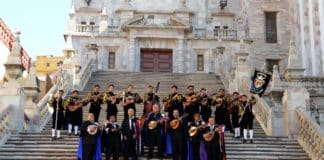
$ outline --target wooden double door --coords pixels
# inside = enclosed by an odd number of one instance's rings
[[[173,65],[172,64],[172,50],[170,49],[141,49],[141,72],[172,72]]]

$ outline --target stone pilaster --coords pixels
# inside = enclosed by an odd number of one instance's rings
[[[35,67],[34,66],[30,68],[30,72],[25,80],[24,84],[23,82],[23,87],[26,94],[26,98],[24,112],[27,120],[26,124],[28,124],[26,129],[30,131],[35,131],[39,130],[40,124],[40,119],[41,119],[40,115],[40,111],[36,103],[37,102],[37,98],[39,94],[40,90],[39,89],[38,79],[36,73]]]
[[[136,71],[136,41],[135,37],[131,37],[129,41],[129,57],[128,68],[129,66],[128,70],[134,72]]]
[[[177,61],[176,59],[177,65],[177,72],[182,73],[185,71],[185,61],[184,46],[184,39],[178,39],[177,42]]]
[[[282,98],[284,93],[284,89],[281,82],[277,65],[273,66],[273,71],[272,80],[270,88],[269,96],[271,101],[272,101],[273,105],[272,109],[273,109],[271,113],[272,133],[273,136],[285,136],[284,128],[286,128],[285,124],[284,115],[284,109],[282,103]]]

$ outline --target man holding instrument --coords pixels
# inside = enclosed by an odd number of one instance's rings
[[[176,85],[172,85],[174,86],[171,86],[171,92],[168,96],[163,99],[164,111],[169,113],[168,114],[169,119],[173,119],[173,110],[176,109],[177,109],[180,115],[180,117],[183,113],[183,105],[184,97],[180,94],[178,92],[178,87]]]
[[[120,101],[117,96],[117,95],[114,94],[114,90],[115,86],[112,84],[111,83],[108,87],[108,91],[104,93],[103,99],[103,103],[106,104],[107,104],[107,108],[106,113],[107,111],[107,117],[105,118],[109,119],[110,116],[113,115],[116,117],[117,117],[118,110],[117,107],[117,103],[118,105]]]
[[[52,124],[52,139],[54,140],[57,138],[61,138],[60,129],[62,129],[63,125],[64,115],[63,98],[64,91],[63,90],[59,90],[58,95],[55,96],[50,99],[48,103],[50,107],[52,107],[54,110],[54,112],[52,116],[53,121]],[[56,135],[55,137],[55,133],[56,131]]]
[[[79,97],[78,96],[79,92],[78,90],[74,90],[73,92],[72,90],[72,96],[68,97],[63,103],[63,105],[66,110],[66,114],[68,117],[68,133],[70,137],[72,133],[72,127],[74,127],[74,135],[77,136],[78,134],[78,130],[82,123],[82,109],[83,103]]]
[[[92,113],[94,116],[94,121],[97,122],[98,122],[99,117],[101,109],[102,99],[103,96],[102,95],[100,92],[100,85],[96,84],[98,85],[95,85],[93,91],[89,92],[87,96],[87,102],[90,102],[90,106],[89,113]]]
[[[153,152],[154,146],[157,146],[158,148],[158,154],[159,158],[162,158],[162,144],[164,128],[164,121],[163,116],[160,112],[160,108],[158,103],[154,103],[153,106],[153,110],[148,116],[146,126],[145,124],[147,130],[148,144],[149,150],[148,159],[154,158],[153,157]]]
[[[150,112],[152,112],[152,108],[153,104],[158,103],[159,103],[159,98],[156,94],[158,90],[159,83],[158,82],[156,93],[153,93],[153,86],[150,85],[148,86],[147,87],[145,95],[142,97],[143,103],[144,104],[143,113],[141,119],[141,127],[143,127],[144,123]]]
[[[134,104],[139,103],[143,102],[142,101],[142,100],[138,93],[134,93],[133,90],[133,85],[128,85],[127,90],[127,92],[123,92],[122,95],[122,105],[124,108],[124,118],[128,117],[127,116],[127,112],[129,108],[132,108],[136,114],[136,105]]]

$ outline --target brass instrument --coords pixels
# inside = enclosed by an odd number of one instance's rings
[[[210,142],[212,139],[213,141],[214,135],[215,137],[215,132],[218,132],[219,131],[219,127],[217,127],[212,131],[210,131],[204,134],[203,137],[205,141]]]

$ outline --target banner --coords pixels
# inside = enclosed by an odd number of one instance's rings
[[[260,71],[255,70],[254,75],[252,78],[252,82],[251,86],[250,91],[252,94],[259,94],[257,95],[262,96],[268,85],[270,81],[271,77],[271,75]]]

